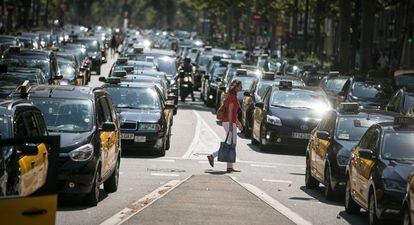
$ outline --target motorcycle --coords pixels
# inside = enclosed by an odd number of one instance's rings
[[[185,100],[190,93],[191,92],[192,84],[192,74],[189,72],[185,72],[181,71],[180,74],[181,75],[180,82],[180,86],[179,91],[180,89],[180,95],[181,101],[185,101]]]

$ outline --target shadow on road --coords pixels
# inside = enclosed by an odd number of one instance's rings
[[[123,150],[122,153],[122,158],[150,158],[148,159],[160,158],[160,157],[157,152],[153,151],[155,150],[145,149],[140,149],[142,148],[135,150],[127,149],[129,150]]]
[[[252,150],[259,153],[266,154],[286,155],[301,156],[305,156],[305,150],[302,148],[287,146],[277,146],[265,147],[264,149],[260,149],[259,147],[252,144],[247,144],[248,147]]]
[[[83,203],[83,199],[77,195],[76,196],[72,195],[59,195],[58,198],[58,211],[75,211],[82,210],[90,208],[93,208],[93,206],[88,206]],[[107,193],[102,189],[100,189],[100,198],[99,202],[103,201],[104,199],[108,197],[108,193]]]
[[[227,174],[227,171],[219,171],[208,169],[210,170],[205,170],[205,174],[206,173],[213,175],[222,175]]]
[[[343,197],[338,197],[336,201],[330,201],[326,200],[323,191],[324,193],[324,187],[319,187],[319,188],[314,190],[308,189],[304,186],[301,186],[300,189],[307,194],[317,201],[319,201],[319,202],[331,205],[339,206],[343,206]],[[290,199],[292,199],[291,197]]]

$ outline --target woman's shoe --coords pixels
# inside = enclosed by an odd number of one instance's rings
[[[227,173],[238,172],[242,172],[239,170],[237,170],[233,168],[227,168]]]
[[[210,166],[214,168],[214,157],[212,155],[208,155],[207,157],[210,165],[212,165]]]

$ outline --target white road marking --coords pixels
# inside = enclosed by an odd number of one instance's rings
[[[305,165],[295,164],[278,163],[265,162],[249,161],[238,160],[237,162],[242,163],[252,164],[259,165],[264,165],[279,166],[294,167],[298,167],[305,168]]]
[[[172,177],[176,177],[180,176],[180,174],[174,173],[154,173],[156,172],[152,173],[149,175],[154,176],[163,176]]]
[[[247,190],[265,202],[270,206],[288,218],[293,222],[298,225],[312,225],[312,223],[306,220],[299,215],[270,196],[268,195],[260,189],[253,185],[246,183],[241,183],[234,179],[233,180],[239,184]]]
[[[215,161],[214,164],[217,165],[217,164],[222,165],[227,165],[227,163],[223,162],[219,162]],[[203,164],[209,164],[209,163],[206,158],[206,161],[198,161],[198,163]]]
[[[262,178],[262,181],[267,182],[277,183],[281,183],[292,184],[292,181],[288,180],[280,180],[268,179],[264,178],[263,180]]]
[[[189,159],[197,144],[199,140],[201,125],[201,120],[197,118],[196,128],[195,130],[194,137],[188,149],[182,157],[184,159]],[[198,115],[197,113],[196,116]],[[194,110],[193,111],[194,113]]]
[[[271,165],[256,164],[250,164],[251,167],[255,167],[270,168],[277,168],[277,166]]]
[[[147,161],[161,162],[172,162],[172,163],[176,161],[172,159],[151,159]]]
[[[167,183],[156,189],[152,192],[135,202],[131,204],[119,212],[103,222],[99,225],[119,225],[123,223],[147,207],[151,205],[159,199],[163,197],[181,184],[188,180],[192,176],[190,176],[185,179],[180,181],[181,180],[172,180]]]

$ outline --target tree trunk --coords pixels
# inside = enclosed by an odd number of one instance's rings
[[[406,15],[407,13],[406,21],[405,23],[407,28],[404,37],[401,54],[400,65],[403,67],[413,67],[414,65],[414,61],[413,63],[414,57],[414,44],[412,38],[413,38],[414,30],[414,12],[413,14],[414,6],[414,0],[409,0]],[[409,38],[411,38],[411,42],[410,43]]]
[[[358,67],[360,66],[360,62],[359,61],[357,66],[355,60],[356,59],[356,55],[359,50],[360,46],[359,39],[360,41],[360,31],[361,11],[361,1],[359,0],[353,0],[355,5],[354,11],[354,15],[352,23],[352,30],[353,30],[351,38],[351,47],[350,64],[352,68]]]
[[[366,0],[362,1],[362,15],[361,38],[361,70],[362,72],[366,72],[370,69],[372,68],[372,46],[374,26],[374,18],[375,14],[374,10],[375,4],[375,0]]]
[[[305,0],[305,10],[304,27],[304,52],[308,52],[308,28],[309,12],[309,0]]]
[[[348,0],[340,0],[340,33],[339,54],[339,62],[340,68],[339,68],[341,73],[345,73],[349,71],[349,67],[350,45],[350,34],[351,16],[350,18],[351,12],[351,5]]]
[[[43,22],[44,26],[48,27],[48,23],[49,11],[49,0],[46,0],[45,12],[44,16],[44,20]]]
[[[293,36],[293,49],[296,54],[297,51],[297,41],[298,23],[298,0],[294,0],[293,18],[292,30]]]

